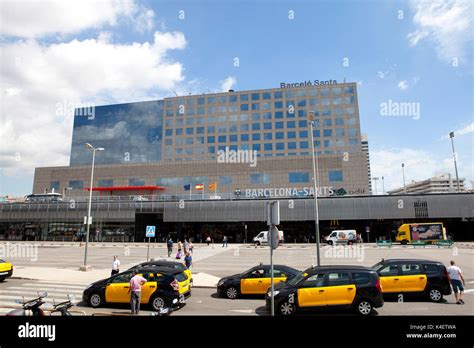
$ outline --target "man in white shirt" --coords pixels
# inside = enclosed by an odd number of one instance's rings
[[[461,269],[457,266],[456,266],[454,260],[450,261],[451,267],[450,265],[447,269],[452,287],[453,289],[457,305],[458,304],[464,304],[464,302],[462,298],[464,290],[463,285],[465,286],[465,281],[462,274]],[[458,291],[459,289],[459,293],[458,295]]]
[[[117,255],[116,256],[115,254],[114,259],[112,266],[111,276],[112,276],[119,273],[120,272],[119,270],[120,262]]]

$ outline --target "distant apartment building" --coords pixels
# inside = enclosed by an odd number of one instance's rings
[[[458,191],[456,179],[449,174],[441,174],[434,177],[425,180],[419,181],[414,181],[406,185],[406,193],[409,194],[429,194],[450,193],[454,193]],[[398,194],[404,194],[405,190],[404,187],[400,187],[386,192],[391,195]],[[459,192],[467,192],[465,185],[465,179],[461,178],[459,180]]]
[[[368,137],[365,133],[364,135],[363,133],[361,143],[361,148],[362,152],[366,155],[367,166],[368,174],[368,182],[371,183],[372,181],[371,176],[370,161],[369,146],[368,141]],[[369,194],[372,194],[372,185],[369,185]]]

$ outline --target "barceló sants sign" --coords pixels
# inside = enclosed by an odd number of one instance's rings
[[[331,80],[309,80],[302,82],[293,83],[289,83],[281,82],[280,84],[280,88],[285,88],[302,87],[315,86],[326,85],[330,85],[337,84],[336,80],[329,79]]]

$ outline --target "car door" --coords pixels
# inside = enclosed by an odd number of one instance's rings
[[[156,291],[157,287],[157,281],[155,273],[147,272],[143,274],[138,274],[143,277],[148,281],[142,286],[141,301],[142,304],[147,304],[149,301],[152,294]]]
[[[325,286],[326,284],[327,302],[327,306],[342,305],[348,305],[352,304],[356,294],[356,284],[352,281],[350,272],[336,271],[327,273],[326,277]]]
[[[254,294],[265,293],[265,291],[268,287],[262,292],[261,291],[264,285],[263,285],[265,274],[265,269],[262,267],[253,269],[253,270],[242,276],[241,281],[241,287],[240,292],[243,294]]]
[[[130,296],[128,292],[130,287],[130,281],[132,274],[131,270],[120,274],[116,276],[109,281],[106,286],[105,292],[105,296],[106,302],[117,303],[125,303],[130,301]]]
[[[401,287],[400,284],[400,280],[399,269],[398,264],[388,264],[381,268],[378,272],[379,275],[383,293],[395,293],[400,292]]]
[[[297,296],[298,306],[303,308],[306,307],[322,307],[327,305],[327,295],[326,288],[324,285],[324,281],[325,277],[324,273],[317,274],[311,275],[302,282],[297,291]]]
[[[401,263],[400,266],[401,275],[400,278],[400,282],[401,292],[421,292],[425,290],[427,283],[427,277],[423,269],[421,264],[415,263]]]

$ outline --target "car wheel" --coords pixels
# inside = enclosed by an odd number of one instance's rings
[[[103,303],[103,301],[102,296],[98,293],[94,293],[89,297],[89,301],[88,302],[91,307],[96,308],[100,307]]]
[[[366,316],[371,315],[373,312],[373,307],[371,302],[365,299],[362,299],[358,301],[356,306],[356,310],[359,315]]]
[[[438,288],[430,288],[428,292],[428,297],[430,301],[435,302],[439,302],[443,299],[443,295],[440,289]]]
[[[261,244],[258,240],[255,244],[256,246],[260,246]]]
[[[229,287],[228,289],[227,287],[226,294],[227,298],[232,299],[233,299],[237,298],[238,294],[238,292],[236,288],[234,287]]]
[[[327,243],[330,247],[331,246],[333,245],[333,242],[330,240],[328,240]]]
[[[296,308],[294,304],[289,302],[290,301],[286,300],[279,304],[278,309],[280,314],[282,315],[289,316],[294,314],[296,310]]]
[[[401,243],[403,245],[405,245],[409,242],[406,240],[402,240]]]
[[[165,302],[163,298],[159,296],[154,296],[151,302],[151,306],[153,310],[158,311],[163,308],[165,307]]]
[[[352,241],[348,241],[348,245],[352,245],[354,243]]]
[[[6,278],[7,277],[0,277],[0,282],[3,282]]]

